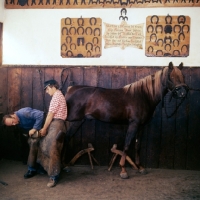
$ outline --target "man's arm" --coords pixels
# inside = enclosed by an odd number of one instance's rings
[[[31,113],[31,118],[35,119],[35,122],[33,126],[33,129],[40,130],[42,126],[44,115],[44,113],[42,111],[34,109]]]
[[[48,112],[48,114],[46,118],[45,123],[43,127],[39,132],[41,133],[41,136],[45,136],[47,131],[47,129],[49,126],[54,116],[54,113],[50,112]]]

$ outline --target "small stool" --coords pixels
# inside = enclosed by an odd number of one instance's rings
[[[92,158],[99,166],[100,164],[98,162],[91,153],[92,150],[93,152],[94,148],[91,143],[88,143],[88,148],[86,149],[84,149],[78,152],[73,158],[67,165],[67,166],[63,168],[63,170],[67,170],[68,167],[74,165],[75,161],[81,156],[86,153],[88,153],[89,159],[91,166],[92,170],[94,168],[93,165]]]
[[[113,155],[109,164],[108,172],[109,171],[110,171],[112,167],[114,162],[119,154],[121,157],[123,154],[123,152],[119,150],[117,150],[117,144],[114,144],[112,148],[111,147],[111,152],[113,152]],[[133,168],[138,170],[138,167],[136,165],[128,155],[126,155],[126,160],[131,164]]]

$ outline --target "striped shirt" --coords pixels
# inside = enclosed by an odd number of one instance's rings
[[[54,114],[54,119],[59,119],[66,120],[67,114],[67,109],[65,97],[63,95],[60,90],[57,90],[53,95],[51,100],[49,108],[49,112],[55,113]]]

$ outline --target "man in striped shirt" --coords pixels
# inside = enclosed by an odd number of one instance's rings
[[[59,86],[58,83],[54,80],[49,80],[44,83],[44,89],[52,98],[50,102],[49,110],[44,124],[42,129],[39,131],[42,137],[40,140],[40,147],[38,151],[38,156],[37,160],[44,168],[47,172],[50,177],[50,179],[47,185],[49,187],[53,187],[57,184],[59,176],[59,174],[61,170],[61,154],[63,146],[65,133],[66,131],[65,121],[67,117],[67,107],[65,98],[59,89],[58,90]]]

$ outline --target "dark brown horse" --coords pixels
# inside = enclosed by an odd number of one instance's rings
[[[187,85],[185,84],[183,75],[181,71],[183,64],[181,63],[178,67],[174,67],[172,63],[170,62],[168,67],[164,67],[163,69],[136,82],[130,84],[118,89],[107,89],[98,87],[82,86],[73,86],[69,87],[66,96],[68,111],[68,115],[67,120],[71,122],[81,120],[85,118],[92,119],[97,119],[105,122],[120,123],[124,123],[128,124],[128,129],[126,135],[123,155],[120,160],[120,165],[122,170],[120,175],[123,179],[128,177],[124,164],[125,166],[126,153],[132,140],[137,137],[138,130],[141,126],[145,125],[152,116],[156,107],[169,90],[171,91],[174,98],[184,98],[187,93]],[[136,160],[136,164],[140,170],[144,169],[140,166],[139,157],[137,153]]]

